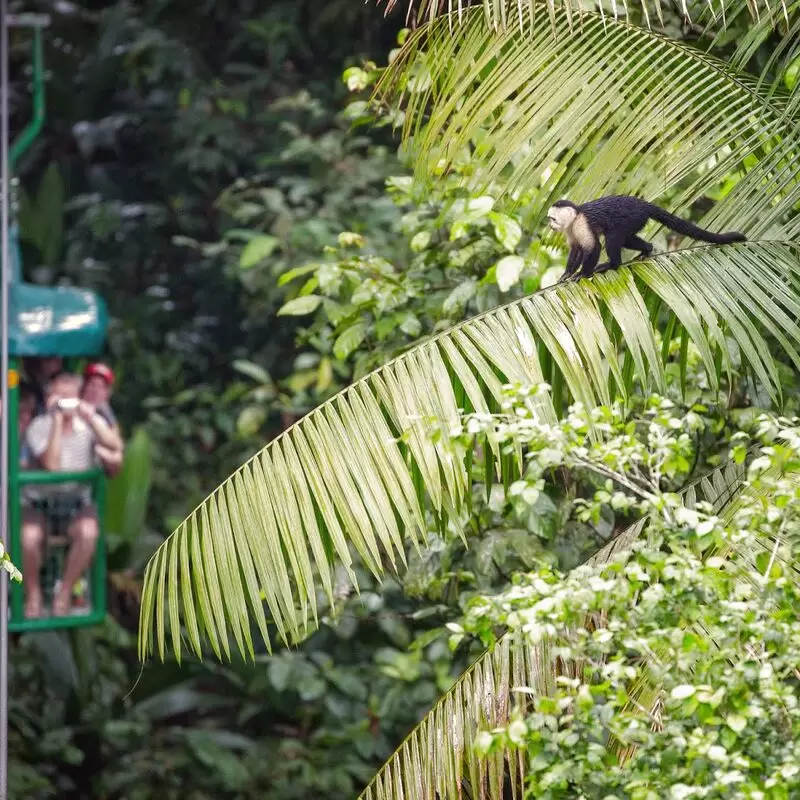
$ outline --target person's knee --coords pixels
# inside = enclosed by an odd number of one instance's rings
[[[99,536],[99,527],[96,515],[92,514],[84,514],[78,517],[73,523],[70,531],[73,541],[78,541],[89,544],[95,544]]]
[[[28,516],[23,519],[21,530],[23,548],[26,550],[37,550],[41,548],[44,538],[44,521],[35,516]]]

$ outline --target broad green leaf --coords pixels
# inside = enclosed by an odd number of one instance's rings
[[[506,215],[492,212],[489,217],[493,224],[496,238],[509,252],[513,252],[521,240],[522,236],[522,230],[518,222],[512,218]]]
[[[333,368],[331,359],[327,357],[322,357],[318,367],[318,374],[316,386],[316,391],[321,393],[328,389],[333,380]]]
[[[63,219],[64,213],[65,191],[58,164],[51,161],[37,189],[36,212],[38,219],[39,238],[38,243],[43,263],[54,267],[60,258],[63,242]]]
[[[424,251],[429,245],[431,238],[431,233],[428,231],[419,231],[412,239],[410,245],[412,251],[418,253]]]
[[[519,256],[513,255],[503,257],[496,263],[496,278],[498,286],[502,292],[505,292],[518,283],[522,271],[525,265],[524,259]]]
[[[245,246],[240,254],[239,265],[241,269],[249,269],[255,266],[268,257],[279,247],[280,241],[277,237],[266,235],[260,235],[251,239]]]
[[[277,312],[278,316],[300,316],[308,314],[316,310],[323,298],[318,295],[308,295],[293,299],[282,306]]]
[[[784,81],[787,89],[791,91],[795,88],[800,78],[800,57],[797,57],[786,70],[784,74]]]
[[[39,230],[39,220],[31,196],[26,190],[24,186],[20,185],[17,189],[18,209],[18,216],[17,216],[20,232],[20,240],[24,242],[28,242],[38,247],[40,235]]]
[[[470,279],[463,282],[454,288],[445,300],[442,307],[446,314],[452,314],[456,309],[465,307],[475,294],[477,287],[477,283],[474,279]]]
[[[237,359],[233,361],[232,365],[235,370],[251,378],[257,382],[263,384],[270,384],[272,381],[268,372],[261,366],[250,361],[242,359]]]
[[[266,409],[262,406],[246,406],[240,413],[237,420],[237,429],[240,434],[246,436],[250,436],[256,433],[261,427],[266,419]]]
[[[298,267],[289,270],[281,275],[278,280],[278,285],[282,286],[301,276],[308,274],[317,270],[319,265],[315,264],[310,264]]]
[[[339,360],[345,360],[352,352],[356,350],[363,341],[366,334],[366,324],[360,321],[349,327],[338,336],[333,346],[334,354]]]
[[[126,444],[122,469],[107,485],[104,523],[106,531],[117,535],[123,542],[134,542],[144,529],[151,479],[150,475],[151,457],[150,440],[144,428],[136,428]]]

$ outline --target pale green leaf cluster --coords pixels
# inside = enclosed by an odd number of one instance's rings
[[[497,622],[509,626],[515,636],[537,649],[545,648],[567,668],[551,662],[550,669],[561,676],[549,692],[518,685],[521,702],[504,724],[477,736],[479,751],[489,759],[499,753],[526,766],[522,781],[534,796],[549,798],[616,796],[642,800],[658,797],[792,797],[800,784],[800,716],[795,683],[800,640],[795,622],[800,589],[794,567],[800,531],[800,421],[763,418],[757,432],[758,455],[749,466],[747,489],[720,511],[703,502],[692,509],[677,505],[670,496],[642,492],[631,474],[621,470],[614,480],[622,492],[632,492],[649,520],[647,541],[636,542],[626,556],[609,563],[588,565],[563,576],[546,569],[520,579],[510,591],[474,603],[464,627],[485,636]],[[589,470],[605,475],[609,458],[574,439],[566,450]],[[636,445],[608,432],[623,462],[637,463]],[[530,438],[534,463],[546,446]],[[673,439],[679,424],[666,426],[661,438]],[[617,435],[628,426],[615,412]],[[599,491],[592,502],[607,503]],[[507,428],[509,441],[518,434]]]
[[[736,444],[760,448],[747,473],[733,462],[677,494],[666,492],[670,463],[680,465],[689,435],[704,423],[695,410],[680,413],[669,403],[654,397],[628,415],[620,406],[587,410],[576,405],[558,425],[539,424],[530,414],[530,398],[543,390],[509,392],[503,414],[468,416],[458,436],[491,433],[503,449],[522,442],[531,459],[521,483],[538,487],[544,474],[557,464],[594,476],[598,487],[591,497],[576,500],[576,514],[609,503],[609,493],[626,495],[642,519],[567,578],[547,569],[519,578],[512,590],[474,603],[460,631],[480,635],[490,644],[498,622],[511,628],[465,675],[403,744],[363,794],[367,798],[456,796],[505,797],[504,774],[515,792],[525,787],[537,797],[671,797],[672,785],[691,786],[690,776],[676,777],[673,758],[681,758],[694,769],[698,758],[709,757],[712,775],[701,761],[690,796],[730,797],[711,791],[720,760],[741,764],[735,749],[755,748],[760,738],[773,744],[773,776],[758,760],[750,763],[754,788],[777,790],[776,776],[794,780],[795,745],[781,741],[773,716],[761,713],[759,690],[776,699],[789,697],[794,689],[785,680],[798,655],[793,613],[779,623],[786,649],[781,685],[753,688],[751,663],[741,658],[739,633],[761,638],[774,621],[766,609],[758,621],[742,600],[784,574],[791,548],[775,549],[770,535],[778,523],[787,535],[798,524],[800,509],[775,517],[791,497],[797,505],[800,471],[797,422],[763,416],[750,437],[742,432]],[[731,651],[742,664],[738,696],[725,696]],[[703,616],[711,595],[722,587],[735,594],[731,602]],[[720,772],[720,785],[729,789],[745,779]],[[711,638],[704,623],[718,613],[723,622]],[[796,603],[797,586],[784,580],[785,601]],[[647,634],[652,634],[655,665],[640,656],[649,654]],[[724,629],[733,617],[746,624],[734,631]],[[722,559],[720,545],[734,551],[734,558]],[[668,712],[679,716],[672,729],[666,726]],[[687,738],[682,729],[690,723],[695,734]],[[654,719],[667,733],[657,738]],[[712,717],[715,710],[725,711],[719,723]],[[638,755],[626,773],[626,759]],[[687,470],[677,466],[676,479]]]
[[[312,315],[298,337],[309,344],[312,351],[301,356],[335,364],[331,381],[319,381],[311,388],[312,373],[293,375],[289,382],[298,408],[324,401],[352,377],[357,379],[401,353],[423,336],[443,330],[468,316],[537,290],[548,276],[563,271],[558,250],[544,246],[538,237],[522,229],[519,219],[489,193],[466,198],[458,177],[475,169],[475,163],[465,159],[451,174],[440,176],[423,199],[415,195],[405,181],[392,181],[391,199],[404,210],[397,225],[409,248],[400,247],[391,262],[374,251],[373,238],[341,233],[338,246],[326,248],[327,258],[282,274],[279,284],[291,286],[290,295],[279,314]],[[526,195],[531,204],[539,202],[535,190]]]
[[[18,582],[22,582],[22,575],[19,569],[14,564],[11,559],[2,542],[0,542],[0,567],[8,573],[11,580],[14,580]]]

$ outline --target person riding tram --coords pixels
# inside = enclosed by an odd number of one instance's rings
[[[98,377],[105,385],[114,376],[104,364],[93,364],[86,368],[83,381],[79,375],[63,372],[52,376],[44,391],[44,412],[34,417],[27,427],[21,445],[28,466],[54,472],[84,472],[108,459],[116,469],[122,460],[122,441],[117,427],[109,424],[108,417],[111,413],[105,387],[90,385]],[[90,487],[75,481],[41,486],[29,485],[21,488],[23,565],[26,619],[36,619],[43,615],[43,596],[40,581],[44,543],[48,527],[64,528],[70,543],[61,579],[52,599],[52,616],[65,616],[71,612],[73,591],[92,561],[99,532],[97,509],[92,501]],[[95,399],[96,405],[85,399],[87,395]]]

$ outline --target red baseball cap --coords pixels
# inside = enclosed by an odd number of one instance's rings
[[[100,362],[95,362],[87,365],[84,370],[83,374],[85,379],[96,375],[106,381],[109,386],[113,385],[115,378],[114,374],[110,367]]]

